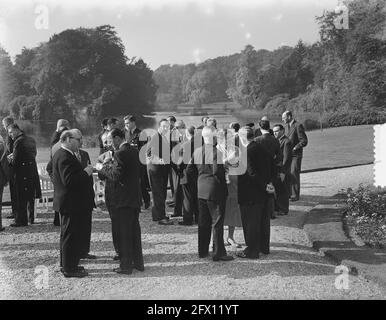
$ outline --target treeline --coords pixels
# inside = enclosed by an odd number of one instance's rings
[[[153,79],[153,73],[142,59],[129,59],[125,56],[123,44],[112,26],[105,25],[94,28],[87,28],[69,29],[54,35],[48,41],[34,48],[23,48],[21,53],[17,55],[13,64],[5,49],[0,48],[0,112],[2,116],[9,114],[18,120],[39,120],[43,122],[55,121],[59,118],[64,118],[80,123],[93,119],[98,120],[106,116],[112,116],[133,113],[145,114],[152,112],[156,96],[157,88]]]
[[[188,103],[192,103],[199,107],[204,103],[232,100],[238,103],[245,109],[263,110],[266,114],[278,114],[289,108],[297,113],[310,112],[319,114],[322,119],[324,116],[338,113],[343,114],[357,113],[363,110],[372,110],[366,114],[379,119],[379,112],[386,112],[386,2],[382,0],[353,0],[346,3],[349,15],[348,29],[335,27],[339,17],[337,13],[327,11],[320,17],[316,18],[320,28],[320,40],[312,44],[305,44],[300,40],[295,47],[282,47],[274,51],[256,50],[249,44],[241,53],[209,60],[197,65],[163,65],[154,72],[154,79],[159,88],[157,95],[157,102],[162,105]],[[345,116],[335,116],[334,119],[347,119],[352,122],[354,118]]]

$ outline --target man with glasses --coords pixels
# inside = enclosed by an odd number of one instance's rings
[[[84,231],[84,216],[85,212],[91,212],[94,206],[94,200],[90,196],[90,176],[92,178],[93,168],[89,163],[84,169],[77,156],[82,141],[80,132],[75,129],[64,131],[60,137],[61,147],[53,156],[53,172],[54,194],[54,200],[53,204],[54,210],[59,212],[61,221],[60,248],[61,271],[65,277],[76,277],[80,278],[88,275],[84,268],[78,265],[82,255],[80,243],[82,243],[82,235]]]

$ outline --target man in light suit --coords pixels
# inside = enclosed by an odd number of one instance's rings
[[[111,202],[110,206],[114,220],[117,225],[117,235],[120,264],[119,268],[114,269],[115,272],[122,274],[131,274],[133,267],[140,271],[144,271],[144,266],[141,241],[141,232],[139,222],[139,215],[141,204],[140,173],[140,168],[139,153],[137,148],[129,145],[125,139],[125,134],[121,129],[115,128],[107,136],[108,145],[112,145],[115,151],[111,162],[106,162],[98,165],[99,174],[103,176],[112,183],[106,184],[106,188],[112,188],[108,193],[113,198],[105,200]]]
[[[282,115],[282,120],[285,124],[286,135],[289,139],[293,147],[292,151],[291,172],[291,188],[290,201],[298,201],[300,196],[300,178],[301,166],[303,155],[303,148],[307,146],[308,142],[308,139],[303,126],[301,123],[299,123],[294,119],[291,111],[285,111]]]
[[[90,181],[93,171],[93,167],[89,164],[84,169],[76,154],[79,150],[81,142],[81,135],[76,131],[72,130],[68,130],[63,132],[60,138],[61,148],[53,155],[53,170],[54,200],[53,204],[54,210],[59,212],[61,221],[60,249],[61,271],[65,277],[76,277],[80,278],[88,275],[84,268],[78,265],[82,254],[81,250],[82,236],[84,229],[83,223],[84,219],[83,215],[87,212],[92,211],[94,204],[94,198],[91,198]]]
[[[209,246],[212,232],[213,234],[213,261],[228,261],[233,260],[233,256],[228,256],[225,249],[223,235],[223,227],[225,212],[226,199],[228,192],[225,177],[225,170],[223,162],[223,154],[216,148],[215,133],[215,128],[213,127],[205,127],[202,131],[202,136],[204,140],[204,145],[196,149],[191,160],[186,168],[188,176],[194,176],[198,174],[198,194],[199,208],[198,231],[198,253],[200,258],[204,258],[208,256]]]

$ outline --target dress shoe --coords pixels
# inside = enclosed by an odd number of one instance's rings
[[[118,268],[114,268],[113,271],[119,274],[126,274],[128,275],[132,274],[132,269],[121,269],[120,267]]]
[[[133,267],[137,270],[143,272],[144,270],[144,265],[140,265],[134,264]]]
[[[191,226],[194,224],[192,223],[185,222],[183,221],[179,221],[178,224],[180,225],[187,226]]]
[[[227,244],[237,248],[241,248],[241,245],[237,243],[234,239],[230,238],[227,239]]]
[[[30,224],[34,224],[34,221],[32,220],[29,221]]]
[[[151,204],[149,203],[151,202],[147,202],[144,204],[144,208],[145,210],[149,208]]]
[[[95,255],[87,254],[84,256],[83,255],[81,259],[97,259],[97,257]]]
[[[0,227],[0,232],[5,230],[5,227]]]
[[[82,266],[77,266],[75,271],[78,272],[86,271],[84,270],[86,269]],[[60,269],[60,272],[64,273],[64,269],[62,266]]]
[[[173,222],[167,219],[163,219],[159,221],[158,220],[158,224],[163,225],[173,225]]]
[[[24,227],[29,225],[23,224],[13,223],[9,225],[12,227]]]
[[[15,215],[11,214],[6,217],[8,219],[14,219],[15,217]]]
[[[182,217],[182,214],[178,214],[174,213],[169,216],[174,218],[177,217]]]
[[[297,197],[291,197],[290,200],[292,202],[299,201],[299,198]]]
[[[228,255],[223,255],[225,256],[217,257],[213,257],[213,261],[231,261],[235,259],[233,257]]]
[[[69,272],[63,271],[63,275],[67,278],[75,277],[76,278],[82,278],[88,276],[88,273],[87,272],[83,270],[84,271],[75,271]]]
[[[199,258],[205,258],[209,256],[209,254],[207,253],[205,254],[199,254]]]
[[[251,256],[246,253],[247,252],[242,251],[237,253],[236,252],[236,256],[240,258],[249,259],[257,259],[259,258],[258,254],[257,256]]]
[[[114,262],[115,261],[121,260],[120,259],[119,255],[115,255],[113,258]]]

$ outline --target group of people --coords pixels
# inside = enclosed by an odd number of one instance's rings
[[[47,168],[54,184],[54,196],[55,224],[61,226],[60,245],[60,258],[61,270],[65,277],[85,277],[87,273],[79,263],[80,259],[96,259],[89,254],[91,233],[92,211],[94,207],[93,172],[97,172],[100,179],[105,181],[105,203],[111,219],[113,244],[116,254],[113,259],[120,262],[119,268],[114,269],[117,273],[131,274],[133,269],[144,271],[139,215],[142,205],[147,209],[151,204],[149,189],[152,194],[152,219],[162,225],[174,224],[166,213],[166,206],[174,207],[173,217],[181,216],[180,226],[198,224],[198,254],[200,258],[208,257],[211,235],[214,261],[229,261],[235,259],[226,253],[226,245],[241,247],[235,240],[233,235],[236,227],[242,227],[246,248],[236,254],[241,258],[257,259],[260,254],[269,254],[270,220],[289,213],[289,201],[299,201],[300,189],[300,174],[303,149],[307,144],[307,137],[303,126],[294,119],[290,110],[282,114],[284,124],[276,124],[271,128],[269,120],[264,116],[259,122],[259,128],[255,130],[253,122],[242,127],[237,123],[231,123],[227,129],[218,129],[215,118],[203,117],[200,127],[186,126],[182,120],[177,121],[174,116],[159,120],[157,131],[139,130],[136,126],[136,118],[130,115],[123,118],[124,128],[119,128],[119,119],[104,119],[102,123],[103,130],[98,137],[100,152],[96,165],[92,166],[89,155],[82,148],[82,133],[77,129],[70,129],[68,121],[59,119],[51,144],[51,158]],[[24,197],[15,214],[23,215],[22,220],[16,220],[15,225],[25,225],[26,211],[20,207],[30,208],[28,197]],[[9,149],[2,158],[10,163],[15,173],[18,169],[14,164],[18,153]],[[15,141],[20,137],[14,125],[6,125],[9,139]],[[228,227],[228,237],[224,243],[224,225]],[[172,200],[167,201],[168,186],[171,190]],[[34,197],[39,196],[39,189],[35,188]],[[36,167],[30,160],[28,165]],[[23,145],[33,145],[28,141]]]

